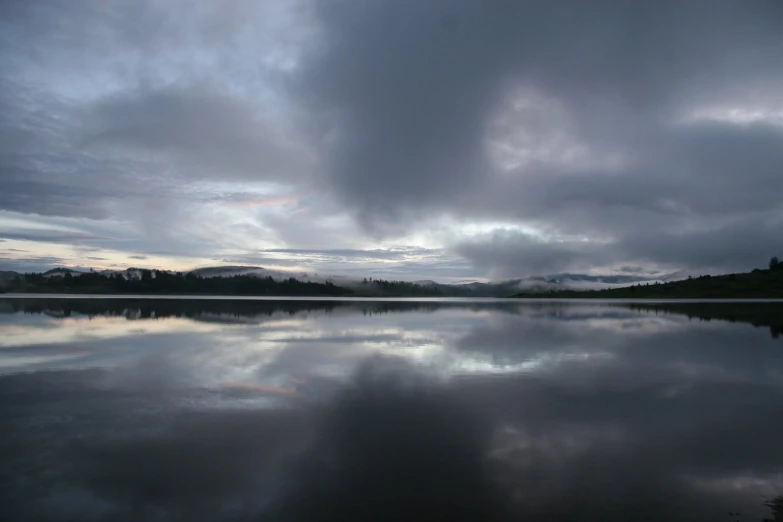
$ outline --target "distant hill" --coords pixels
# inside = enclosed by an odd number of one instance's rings
[[[515,297],[536,298],[609,298],[632,299],[671,299],[682,298],[703,299],[759,298],[783,298],[783,265],[780,269],[768,270],[755,269],[751,272],[712,276],[689,277],[680,281],[646,282],[622,287],[588,291],[581,290],[561,290],[546,292],[524,292],[516,294]]]
[[[404,281],[391,281],[382,279],[299,271],[288,271],[255,266],[231,265],[199,268],[183,272],[156,270],[133,267],[121,270],[107,270],[91,271],[62,267],[55,268],[39,275],[46,279],[60,279],[67,275],[73,278],[87,276],[93,283],[100,282],[95,275],[107,278],[120,278],[129,282],[140,281],[146,272],[152,280],[160,274],[165,276],[206,279],[230,279],[238,277],[246,278],[253,286],[258,284],[256,280],[270,278],[278,284],[292,280],[309,284],[332,285],[341,289],[342,293],[363,297],[439,297],[506,297],[521,293],[549,294],[556,291],[602,289],[608,287],[619,287],[630,283],[649,280],[641,276],[615,275],[594,275],[563,273],[493,282],[466,281],[444,284],[432,280]],[[80,291],[89,292],[84,280],[76,284],[71,280],[69,285],[54,283],[45,285],[41,283],[20,285],[13,291],[66,291],[62,287],[80,287]],[[5,276],[0,276],[0,287],[8,288],[17,272],[4,272]],[[98,293],[110,293],[106,284],[93,284],[92,288]],[[215,281],[208,286],[228,288],[228,282]],[[185,289],[185,284],[177,288]],[[661,280],[669,276],[660,276]]]

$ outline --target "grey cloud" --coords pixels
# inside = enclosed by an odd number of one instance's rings
[[[402,260],[410,257],[429,256],[437,256],[443,253],[439,250],[413,247],[414,248],[374,249],[363,250],[361,249],[298,249],[294,248],[282,249],[266,249],[261,252],[268,253],[293,254],[295,255],[324,257],[345,259],[349,261],[354,258],[363,259],[388,260]]]
[[[521,274],[548,275],[563,271],[578,271],[587,268],[621,269],[614,266],[620,259],[646,266],[655,266],[672,269],[683,266],[701,270],[705,273],[724,273],[765,267],[769,258],[779,252],[779,232],[783,219],[769,218],[762,214],[730,222],[720,222],[707,228],[691,230],[660,229],[650,220],[649,225],[638,224],[635,232],[605,243],[572,240],[560,241],[543,241],[522,233],[514,232],[496,233],[456,245],[455,252],[463,256],[480,268],[490,271],[495,277],[512,278]]]
[[[596,111],[610,108],[609,116],[624,117],[630,126],[642,123],[641,130],[652,123],[644,112],[631,119],[623,110],[655,111],[685,97],[691,68],[697,65],[705,80],[734,81],[724,67],[723,53],[764,50],[754,73],[775,60],[775,50],[763,47],[777,42],[775,21],[781,19],[780,7],[758,2],[738,4],[694,2],[685,6],[672,2],[657,3],[654,8],[597,1],[587,5],[575,2],[550,6],[540,2],[502,2],[456,6],[450,2],[431,2],[424,6],[414,2],[376,2],[366,9],[355,9],[349,4],[320,4],[320,19],[325,31],[324,46],[304,69],[308,92],[318,106],[342,112],[336,122],[338,137],[333,152],[335,183],[361,207],[378,204],[374,213],[392,212],[393,207],[438,202],[471,186],[485,161],[481,156],[481,134],[487,113],[508,82],[532,85],[553,93],[571,109],[587,106],[590,125],[617,138],[613,122],[596,122]]]
[[[178,86],[155,90],[143,90],[102,100],[90,108],[92,127],[85,135],[87,145],[105,144],[129,147],[134,154],[139,152],[171,154],[175,161],[182,161],[184,172],[210,177],[240,176],[254,179],[293,180],[303,174],[307,165],[306,156],[298,152],[283,133],[273,131],[263,119],[258,107],[246,100],[201,87]]]
[[[78,217],[99,218],[106,217],[105,209],[101,206],[108,194],[102,187],[106,187],[106,182],[93,176],[102,165],[104,175],[109,169],[93,158],[88,158],[71,148],[66,138],[73,129],[66,121],[68,112],[63,107],[50,97],[32,94],[22,95],[24,86],[0,80],[0,133],[5,138],[0,145],[0,179],[2,186],[0,193],[0,208],[19,212]],[[40,107],[47,107],[46,113],[41,115]]]
[[[627,170],[539,169],[535,172],[520,172],[484,189],[479,195],[496,204],[494,209],[482,210],[482,201],[473,202],[474,211],[492,215],[512,215],[525,219],[538,219],[577,231],[595,232],[603,230],[622,233],[624,225],[632,225],[634,232],[638,224],[651,216],[664,225],[712,221],[716,216],[739,215],[750,212],[775,211],[778,205],[774,194],[783,189],[783,182],[778,174],[783,161],[783,128],[759,124],[742,127],[724,124],[704,124],[672,131],[668,137],[646,151],[642,162]],[[631,221],[617,219],[617,212],[626,212]]]
[[[109,220],[129,225],[123,229],[139,229],[144,239],[131,246],[147,253],[165,241],[167,247],[180,247],[176,239],[192,236],[198,220],[197,209],[187,208],[187,220],[173,210],[210,199],[203,189],[191,185],[193,179],[222,181],[227,177],[252,179],[266,171],[271,179],[292,181],[308,155],[299,152],[285,156],[291,141],[283,131],[288,125],[261,111],[266,68],[259,63],[249,69],[247,59],[267,60],[270,49],[250,48],[247,40],[280,50],[295,40],[296,31],[279,31],[286,19],[270,15],[287,12],[279,4],[230,1],[216,7],[207,2],[183,3],[134,2],[106,5],[53,2],[44,6],[15,2],[4,3],[0,35],[0,209],[28,214]],[[201,256],[208,241],[197,237]],[[241,77],[251,83],[224,81]]]
[[[3,188],[0,192],[0,208],[23,213],[96,219],[104,219],[112,215],[117,201],[129,198],[142,198],[171,194],[170,185],[164,177],[149,178],[157,172],[146,160],[91,154],[83,150],[76,141],[84,125],[73,106],[51,93],[42,92],[40,88],[0,79],[0,105],[4,110],[0,116],[0,133],[17,136],[16,143],[3,142],[0,151],[0,178]]]
[[[755,268],[765,268],[770,257],[779,253],[780,246],[779,233],[783,224],[783,218],[767,219],[755,217],[750,217],[726,225],[701,231],[679,233],[675,232],[659,232],[651,230],[627,238],[619,245],[628,255],[638,259],[643,259],[672,264],[679,263],[687,266],[717,269],[725,271],[738,270],[749,270]]]
[[[122,79],[130,80],[135,74],[147,80],[161,73],[135,61],[169,60],[170,71],[180,65],[170,58],[183,55],[192,59],[201,52],[212,57],[238,50],[244,31],[255,28],[277,28],[266,22],[281,7],[273,2],[259,4],[245,0],[229,0],[218,6],[208,2],[176,1],[161,3],[150,0],[104,4],[83,3],[77,4],[57,0],[44,5],[32,6],[24,2],[12,1],[2,3],[2,17],[8,37],[4,43],[9,44],[24,41],[27,45],[14,47],[19,55],[34,60],[34,66],[53,69],[57,73],[69,75],[87,71],[99,74],[109,72]],[[81,56],[87,59],[82,62],[78,61]],[[224,55],[223,61],[231,60]],[[189,15],[183,19],[184,11]]]
[[[394,234],[418,224],[417,219],[441,212],[472,218],[522,219],[570,235],[587,235],[621,242],[645,226],[684,230],[710,223],[717,216],[739,216],[760,210],[777,213],[783,135],[780,128],[759,124],[742,127],[732,124],[675,124],[699,103],[737,103],[737,94],[782,81],[774,65],[783,51],[778,29],[783,19],[781,5],[764,2],[661,2],[647,6],[609,2],[547,4],[533,1],[480,4],[377,2],[358,10],[349,3],[317,4],[324,40],[302,70],[299,86],[313,112],[322,115],[331,131],[324,146],[330,182],[366,228],[377,234]],[[513,172],[501,173],[491,164],[484,142],[487,125],[516,86],[526,95],[542,96],[560,110],[547,109],[517,123],[535,137],[541,129],[556,134],[565,130],[594,157],[619,155],[619,166],[559,166],[536,160]],[[523,237],[518,249],[532,248],[533,268],[546,262],[540,251],[549,249],[567,265],[589,262],[599,248],[594,245],[540,245]],[[552,130],[550,116],[561,126]]]
[[[81,217],[95,219],[101,219],[107,217],[107,213],[102,210],[83,204],[94,200],[89,197],[69,197],[65,194],[69,191],[65,190],[60,194],[55,186],[41,184],[37,186],[29,185],[23,187],[19,185],[9,187],[10,191],[0,198],[0,204],[3,208],[20,212],[72,217]],[[39,189],[40,192],[30,191],[31,188]]]
[[[143,260],[148,259],[148,256],[140,255],[130,255],[132,256],[127,256],[132,259]]]
[[[10,239],[45,242],[70,243],[89,241],[107,240],[111,240],[111,238],[97,236],[89,233],[63,230],[48,229],[7,229],[0,229],[0,236]]]
[[[191,230],[200,217],[195,205],[242,197],[246,182],[273,182],[314,200],[306,216],[265,216],[247,227],[247,236],[273,233],[280,244],[306,249],[360,247],[367,234],[382,239],[405,234],[444,214],[470,221],[525,222],[556,236],[589,240],[547,244],[525,237],[485,238],[453,249],[479,266],[517,277],[549,265],[589,269],[591,263],[664,262],[679,265],[701,262],[697,252],[675,254],[690,234],[714,233],[721,246],[713,250],[727,267],[741,262],[726,252],[747,248],[749,257],[760,252],[768,236],[763,230],[740,239],[729,233],[738,222],[772,223],[781,217],[777,196],[783,189],[783,130],[760,121],[743,124],[682,122],[696,108],[780,105],[783,8],[778,2],[664,1],[652,4],[566,1],[428,2],[382,0],[370,3],[297,1],[292,3],[233,0],[216,6],[208,2],[33,3],[4,2],[0,10],[0,209],[29,214],[126,221],[140,229],[146,240],[132,246],[148,253],[161,247],[205,258],[205,238]],[[348,208],[360,233],[313,224],[322,216],[342,214]],[[237,184],[218,195],[193,186],[194,180]],[[502,173],[495,160],[498,154],[518,166]],[[362,258],[347,252],[322,255],[348,262]],[[495,245],[499,249],[497,261],[477,249]]]
[[[20,272],[39,272],[48,270],[55,267],[66,265],[66,260],[58,257],[50,256],[45,256],[33,257],[32,256],[19,258],[4,258],[0,257],[0,266],[4,270],[10,270]]]
[[[605,265],[613,260],[613,251],[604,245],[579,241],[549,242],[521,232],[498,232],[472,241],[459,244],[454,247],[456,253],[466,258],[479,268],[489,271],[492,276],[498,278],[510,278],[517,277],[521,274],[530,275],[547,275],[564,271],[577,270],[584,266]]]
[[[263,267],[272,265],[286,267],[292,267],[298,265],[299,261],[283,258],[279,258],[272,256],[266,256],[259,254],[249,253],[221,258],[217,258],[214,260],[223,263],[227,263],[233,265],[250,265]]]

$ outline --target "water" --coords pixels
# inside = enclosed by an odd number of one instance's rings
[[[611,303],[490,301],[287,301],[67,299],[0,299],[0,520],[633,520],[759,521],[768,514],[762,503],[783,489],[783,303]]]

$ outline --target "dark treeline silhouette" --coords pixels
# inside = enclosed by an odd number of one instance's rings
[[[11,283],[10,291],[31,292],[151,294],[248,295],[341,296],[354,294],[351,290],[337,286],[330,282],[321,283],[305,282],[291,278],[277,281],[270,277],[262,278],[246,275],[204,278],[191,274],[173,273],[155,270],[140,270],[140,278],[127,278],[121,273],[106,275],[95,272],[84,273],[74,276],[69,271],[60,276],[49,275],[40,273],[28,273],[14,279]]]
[[[191,273],[171,272],[155,270],[139,270],[139,277],[128,277],[127,273],[103,274],[97,272],[77,273],[57,269],[44,273],[28,273],[14,277],[7,289],[13,292],[74,293],[165,294],[291,296],[341,296],[356,295],[394,297],[439,297],[444,294],[437,286],[398,281],[374,279],[364,279],[359,292],[327,282],[318,283],[291,278],[276,280],[271,277],[260,277],[249,275],[239,275],[224,277],[204,277]]]
[[[764,519],[764,522],[783,522],[783,495],[781,495],[776,497],[770,501],[765,503],[766,506],[770,508],[773,516],[772,518]]]
[[[425,296],[443,296],[442,290],[435,286],[424,285],[416,283],[395,280],[391,281],[387,280],[369,278],[363,278],[362,285],[370,288],[362,288],[370,293],[378,293],[383,295],[392,297],[397,296],[412,296],[416,297]]]

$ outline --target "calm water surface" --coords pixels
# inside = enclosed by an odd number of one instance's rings
[[[646,304],[490,302],[445,302],[0,299],[0,520],[286,520],[297,521],[344,520],[624,520],[760,521],[767,513],[762,503],[783,489],[783,303]]]

